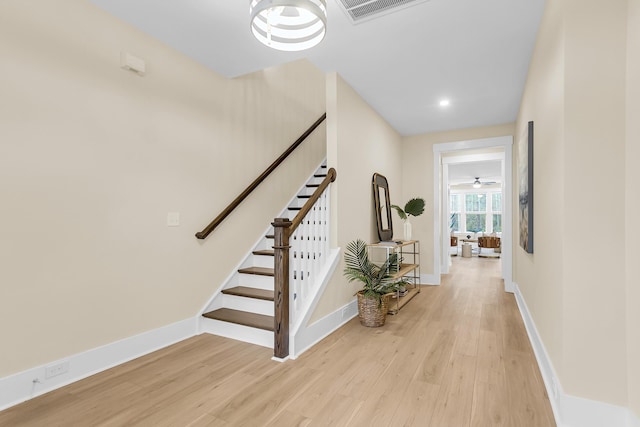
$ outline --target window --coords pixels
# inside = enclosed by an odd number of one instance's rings
[[[470,193],[465,195],[466,231],[475,232],[482,232],[486,231],[486,206],[487,198],[485,193]]]
[[[451,214],[450,223],[450,230],[453,231],[460,231],[460,213],[453,213]]]
[[[466,214],[466,231],[475,232],[486,232],[486,214]]]
[[[492,204],[491,202],[492,225],[492,232],[502,232],[502,206],[501,193],[492,193],[491,196]]]
[[[502,209],[501,198],[501,193],[493,193],[492,195],[491,193],[492,205],[492,212],[494,212],[501,213]]]
[[[465,208],[466,212],[482,212],[486,211],[486,195],[481,193],[475,194],[465,194]]]
[[[450,230],[455,231],[460,231],[461,202],[461,194],[450,194]]]
[[[493,232],[502,232],[502,215],[500,214],[494,214],[492,215],[493,221],[493,226],[492,228]]]
[[[480,192],[464,191],[461,191],[450,194],[450,226],[452,231],[459,232],[502,232],[502,196],[501,192],[491,191]]]

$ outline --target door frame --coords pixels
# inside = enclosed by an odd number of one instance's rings
[[[433,233],[434,275],[439,285],[441,274],[448,274],[450,238],[448,221],[443,220],[448,217],[449,208],[448,199],[449,190],[448,179],[448,163],[443,163],[443,154],[459,151],[489,148],[502,148],[504,153],[494,153],[490,156],[484,155],[488,159],[497,156],[501,158],[503,182],[502,190],[503,204],[503,229],[501,241],[502,275],[506,292],[514,292],[512,279],[513,263],[512,249],[513,245],[513,205],[512,201],[513,193],[513,162],[512,155],[513,135],[506,136],[436,144],[433,145],[433,194],[434,218]],[[458,160],[470,161],[470,158],[462,158]]]

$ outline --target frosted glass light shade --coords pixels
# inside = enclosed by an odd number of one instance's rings
[[[326,32],[326,0],[250,0],[250,24],[251,30],[256,39],[265,45],[278,50],[287,51],[299,51],[313,47],[322,41]]]

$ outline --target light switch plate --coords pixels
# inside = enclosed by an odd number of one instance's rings
[[[125,52],[121,52],[120,59],[120,65],[123,69],[134,72],[140,76],[144,76],[146,69],[146,64],[144,60],[129,53]]]
[[[179,212],[169,212],[167,215],[167,226],[174,227],[179,226],[180,224],[180,216]]]

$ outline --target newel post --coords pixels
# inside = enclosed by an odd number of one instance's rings
[[[289,242],[289,237],[291,222],[288,218],[275,218],[272,224],[274,228],[274,302],[275,306],[274,321],[274,357],[284,359],[289,356],[289,251],[290,247]]]

